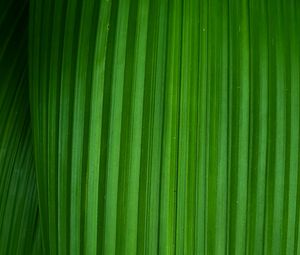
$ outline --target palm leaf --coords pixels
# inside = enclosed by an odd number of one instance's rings
[[[39,223],[28,218],[22,222],[34,231],[26,245],[38,250],[42,239],[46,254],[285,254],[298,254],[300,242],[299,208],[300,200],[299,164],[300,86],[300,37],[297,30],[300,24],[300,7],[298,1],[218,0],[152,0],[70,0],[30,0],[29,43],[29,85],[37,186],[39,197]],[[25,43],[19,42],[17,51],[7,50],[15,44],[9,39],[22,21],[22,12],[15,18],[9,18],[8,12],[16,6],[11,0],[3,9],[0,19],[4,31],[0,47],[1,70],[6,76],[1,77],[0,106],[1,130],[0,143],[2,147],[0,184],[1,194],[12,194],[12,201],[5,195],[1,196],[0,221],[9,224],[0,230],[1,249],[9,249],[17,238],[16,224],[20,221],[19,213],[37,209],[31,149],[28,108],[19,106],[28,104],[27,85]],[[26,203],[20,199],[26,190],[32,194]],[[25,166],[24,177],[17,177],[19,166]],[[15,217],[9,213],[18,207]],[[16,84],[11,91],[7,84]],[[6,58],[13,62],[5,66]]]

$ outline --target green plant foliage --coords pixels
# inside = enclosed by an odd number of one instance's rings
[[[42,240],[40,234],[38,210],[38,204],[35,173],[33,148],[31,132],[28,90],[27,39],[28,27],[23,25],[27,23],[28,16],[26,11],[28,4],[26,1],[19,5],[11,1],[6,2],[1,11],[0,28],[1,33],[0,48],[0,68],[1,72],[0,79],[0,254],[42,254]],[[16,16],[13,19],[12,14]]]
[[[90,0],[29,0],[29,25],[26,14],[28,10],[26,1],[11,0],[6,4],[0,3],[0,142],[0,254],[73,254],[132,255],[136,254],[187,255],[201,254],[256,255],[296,255],[300,253],[300,72],[300,2],[296,0]],[[10,14],[12,10],[17,10],[15,17]],[[27,54],[27,36],[30,41]]]

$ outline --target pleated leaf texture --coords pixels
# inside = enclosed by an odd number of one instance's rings
[[[222,255],[300,255],[300,2],[296,0],[31,0],[9,0],[0,4],[0,254],[102,255],[174,255]]]
[[[15,1],[1,2],[0,29],[0,254],[7,255],[42,254],[42,247],[41,230],[39,226],[38,201],[34,162],[34,154],[32,138],[32,129],[30,123],[30,116],[28,84],[28,54],[27,50],[28,40],[28,25],[22,25],[28,23],[28,1],[23,1],[20,5]]]

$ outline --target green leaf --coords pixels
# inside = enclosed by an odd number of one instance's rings
[[[297,29],[300,24],[300,7],[298,1],[218,0],[152,0],[101,0],[47,1],[30,0],[29,51],[30,97],[41,224],[45,249],[48,254],[277,254],[298,254],[300,249],[299,200],[300,194],[299,159],[300,37]]]
[[[20,6],[16,2],[8,1],[1,11],[0,32],[1,30],[0,50],[0,68],[1,72],[0,81],[0,254],[43,254],[41,235],[39,223],[37,190],[36,184],[32,137],[28,91],[27,51],[28,27],[23,25],[27,22],[26,12],[28,5],[25,0]],[[13,20],[11,14],[15,15]]]

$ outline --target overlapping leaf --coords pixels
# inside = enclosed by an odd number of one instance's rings
[[[0,79],[0,254],[42,254],[42,241],[39,225],[38,204],[35,172],[32,135],[30,121],[30,114],[29,105],[27,52],[28,42],[28,26],[24,25],[28,20],[27,10],[28,4],[26,1],[20,2],[12,1],[8,1],[2,5],[0,27],[1,34],[0,47],[0,68],[1,72]]]
[[[37,242],[26,243],[37,248],[41,237],[47,254],[236,254],[298,254],[300,249],[300,180],[299,175],[300,127],[300,37],[298,30],[300,23],[300,6],[298,1],[218,0],[68,0],[30,0],[29,67],[30,98],[33,128],[37,187],[38,187],[41,236],[36,231]],[[19,218],[8,214],[16,206],[17,214],[23,211],[16,188],[31,191],[30,202],[33,206],[36,200],[32,160],[27,152],[31,151],[28,108],[24,107],[16,113],[15,108],[28,104],[26,85],[10,90],[6,78],[1,79],[0,105],[2,158],[0,191],[8,190],[14,198],[6,203],[1,196],[1,220],[7,219],[8,224],[1,232],[2,248],[11,247],[15,225]],[[0,64],[12,84],[26,84],[26,52],[18,41],[20,49],[13,52],[1,50],[1,61],[11,56],[12,65]],[[6,49],[8,34],[16,28],[19,20],[15,18],[6,19],[10,1],[0,18],[3,29],[2,49]],[[17,166],[26,166],[24,178],[17,178],[17,171],[11,166],[15,161]],[[16,185],[27,178],[31,180],[31,186]],[[26,223],[31,226],[32,216]]]

